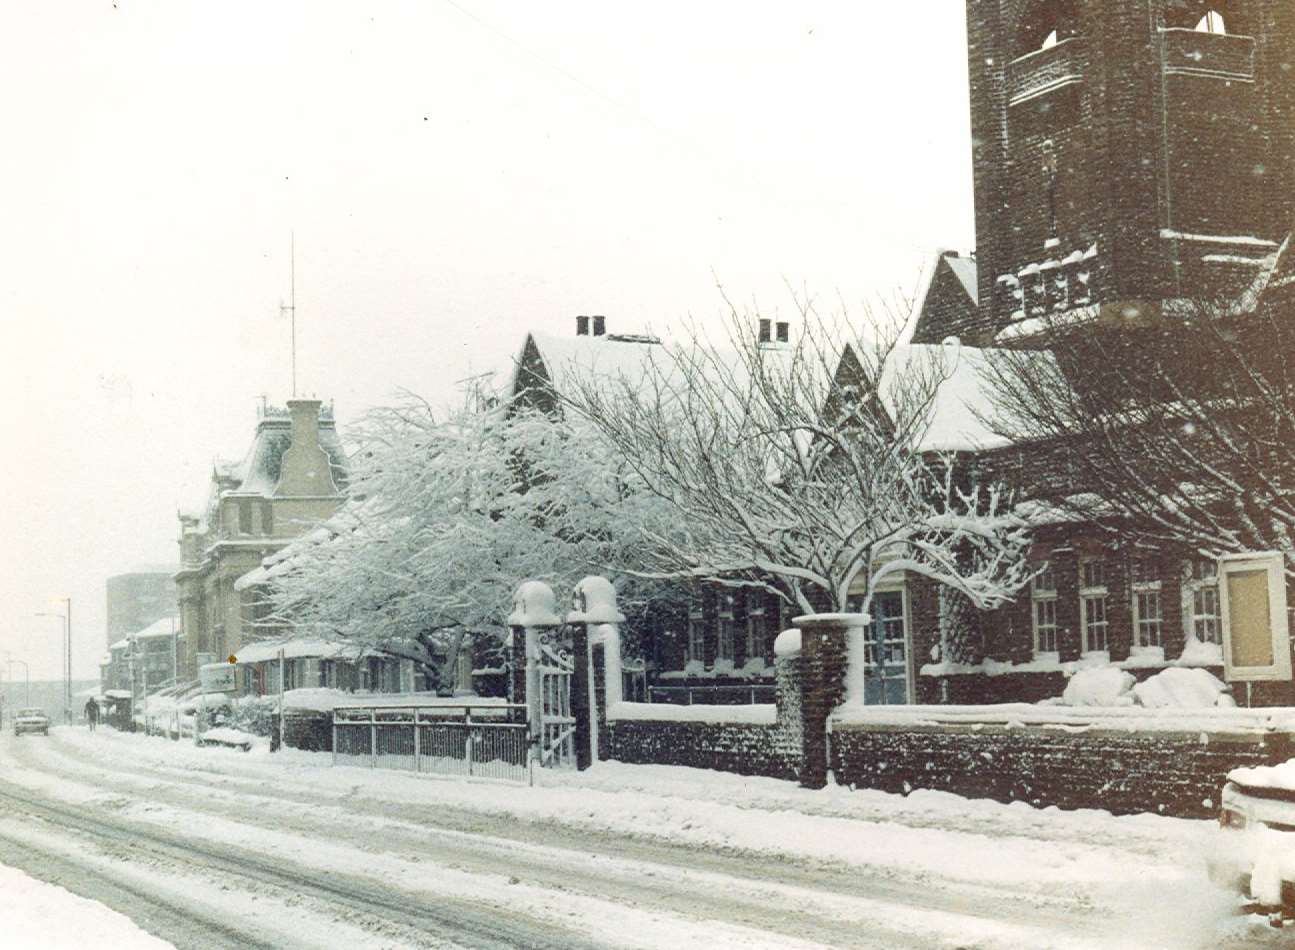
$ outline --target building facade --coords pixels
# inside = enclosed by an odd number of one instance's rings
[[[130,634],[148,626],[158,619],[174,615],[176,608],[175,567],[140,569],[108,578],[106,585],[107,646]]]
[[[254,591],[240,592],[233,586],[240,577],[257,568],[263,559],[331,517],[343,501],[346,488],[346,463],[331,409],[317,400],[290,400],[285,409],[262,406],[249,452],[240,463],[218,462],[214,467],[204,509],[180,514],[181,569],[175,576],[181,618],[183,667],[192,679],[199,665],[236,654],[243,644],[280,632],[269,620]]]

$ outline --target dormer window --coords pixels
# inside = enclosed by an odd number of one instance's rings
[[[1204,14],[1194,28],[1196,32],[1208,33],[1218,35],[1225,35],[1227,31],[1226,24],[1223,15],[1218,11],[1211,9]]]

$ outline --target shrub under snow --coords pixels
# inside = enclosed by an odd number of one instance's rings
[[[1235,706],[1234,702],[1224,683],[1204,668],[1170,667],[1139,683],[1130,673],[1113,666],[1078,670],[1071,678],[1060,700],[1061,705],[1077,706],[1112,707],[1138,705],[1149,708],[1205,708],[1217,706]]]

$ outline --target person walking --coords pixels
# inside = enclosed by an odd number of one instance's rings
[[[91,732],[95,731],[99,715],[99,706],[94,697],[92,695],[88,700],[84,708],[85,715]]]

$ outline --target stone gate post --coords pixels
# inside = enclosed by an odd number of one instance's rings
[[[801,708],[804,763],[799,784],[805,787],[820,788],[827,784],[829,746],[828,723],[831,711],[845,699],[847,673],[850,659],[849,640],[853,629],[867,627],[869,620],[864,614],[812,614],[794,618],[793,623],[801,632],[801,666],[802,688]]]
[[[626,619],[618,610],[614,586],[605,577],[587,576],[573,590],[573,608],[566,618],[576,632],[573,641],[576,669],[572,692],[572,707],[577,719],[577,766],[582,769],[608,755],[605,742],[607,706],[621,700],[620,624]]]

